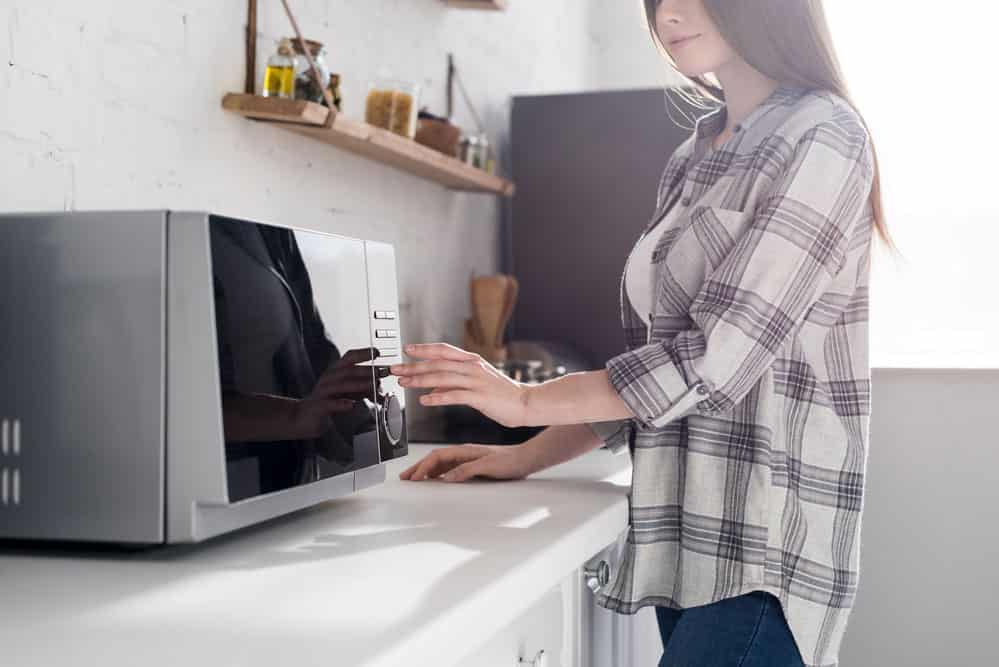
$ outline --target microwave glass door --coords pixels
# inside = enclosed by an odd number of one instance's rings
[[[216,323],[229,501],[236,501],[324,479],[379,463],[376,378],[379,369],[370,363],[376,353],[371,344],[368,313],[369,309],[364,247],[361,241],[213,216],[210,228]]]

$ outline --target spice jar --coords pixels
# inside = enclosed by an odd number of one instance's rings
[[[291,41],[286,38],[280,41],[276,51],[268,60],[265,71],[262,94],[266,97],[277,97],[291,99],[294,94],[295,66],[295,57]]]
[[[366,102],[365,120],[368,124],[389,130],[399,135],[412,139],[415,135],[417,122],[418,108],[419,84],[392,79],[379,78],[374,81],[370,87]]]
[[[463,138],[461,144],[461,160],[467,164],[483,170],[487,169],[487,162],[489,158],[490,148],[487,137],[483,134],[479,135],[470,135]]]
[[[326,102],[323,91],[329,84],[331,73],[326,61],[326,49],[322,43],[314,40],[303,40],[319,72],[322,85],[317,85],[312,74],[310,65],[298,39],[292,41],[297,58],[295,64],[295,98],[320,103]]]

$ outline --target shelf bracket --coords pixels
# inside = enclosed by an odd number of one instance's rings
[[[244,92],[251,95],[256,93],[255,83],[256,81],[256,46],[257,24],[257,0],[248,0],[247,22],[245,39],[246,55],[245,59],[246,63],[246,74],[244,88]]]
[[[328,129],[333,126],[337,112],[332,96],[328,88],[328,82],[322,82],[319,71],[303,37],[293,13],[287,0],[281,0],[285,12],[294,31],[299,47],[308,61],[311,75],[321,91],[329,112],[322,126]],[[244,91],[251,95],[255,94],[256,68],[257,0],[248,0],[245,44],[246,52],[246,79],[244,85]]]

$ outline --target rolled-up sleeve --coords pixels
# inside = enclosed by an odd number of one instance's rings
[[[789,153],[781,171],[758,202],[747,229],[705,279],[688,308],[692,326],[666,341],[651,342],[610,358],[606,364],[611,384],[642,425],[654,428],[694,413],[715,414],[736,405],[772,364],[778,350],[794,336],[808,312],[841,271],[856,223],[863,218],[873,179],[873,154],[865,127],[854,117],[836,117],[809,128]]]
[[[616,454],[628,449],[631,431],[633,427],[632,419],[621,419],[619,420],[614,420],[594,422],[590,422],[586,424],[604,443],[601,448],[605,448]]]

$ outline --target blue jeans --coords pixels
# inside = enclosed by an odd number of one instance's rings
[[[664,648],[658,667],[803,667],[803,662],[778,600],[773,594],[761,590],[755,591],[709,604],[680,610],[657,606],[655,610]]]

